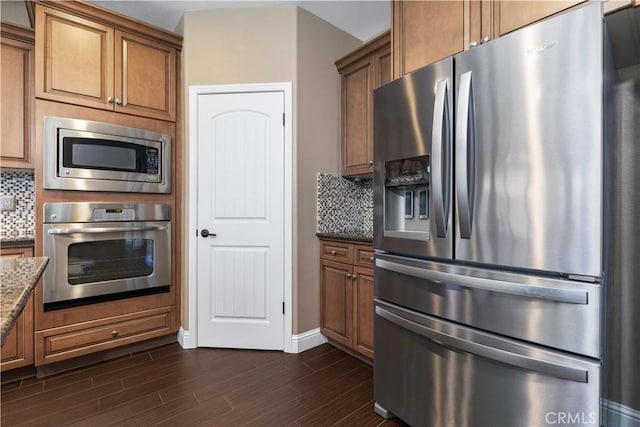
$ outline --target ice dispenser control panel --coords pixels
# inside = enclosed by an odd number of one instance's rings
[[[429,208],[430,172],[429,155],[415,157],[390,161],[385,162],[385,235],[411,238],[412,235],[417,238],[425,237],[423,233],[429,233]]]

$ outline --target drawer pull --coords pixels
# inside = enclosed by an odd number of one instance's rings
[[[111,336],[114,338],[116,338],[118,336],[118,332],[115,330],[111,332]]]
[[[336,255],[337,252],[334,250],[332,250],[331,253],[332,255]]]

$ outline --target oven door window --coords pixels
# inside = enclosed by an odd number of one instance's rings
[[[70,244],[68,248],[68,284],[77,285],[116,280],[150,276],[154,270],[154,241],[150,239],[121,239],[117,240],[105,240]]]

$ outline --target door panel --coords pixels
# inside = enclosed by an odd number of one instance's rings
[[[460,260],[508,267],[600,277],[602,270],[601,253],[603,213],[603,126],[603,49],[602,18],[599,4],[594,4],[502,37],[456,56],[456,196],[457,226],[454,256]]]
[[[374,398],[376,403],[411,425],[448,426],[534,426],[556,424],[559,416],[565,417],[565,425],[599,425],[599,409],[600,369],[599,362],[522,343],[454,324],[376,300],[375,333]],[[571,415],[571,421],[567,422],[567,414]]]
[[[36,23],[36,60],[42,59],[42,63],[36,63],[36,96],[57,101],[72,101],[77,104],[97,108],[112,110],[113,106],[106,99],[113,94],[114,76],[114,60],[113,56],[114,42],[114,29],[109,27],[49,8],[38,7]]]
[[[422,261],[381,254],[376,254],[375,294],[378,298],[432,315],[507,336],[597,358],[601,355],[601,333],[600,315],[602,304],[602,289],[600,285],[474,268]]]
[[[208,237],[198,236],[198,346],[269,349],[282,349],[284,345],[284,315],[282,310],[284,298],[284,138],[283,121],[284,95],[281,91],[255,93],[227,93],[200,95],[198,103],[198,222],[200,230],[206,229],[210,233]]]
[[[453,59],[449,58],[389,83],[374,91],[374,245],[376,249],[413,256],[447,258],[453,257],[452,199],[449,195],[452,178],[452,167],[453,79]],[[414,158],[427,161],[426,171],[420,170],[424,184],[414,187],[411,181],[399,183],[387,189],[387,179],[392,170],[401,173],[402,167],[389,166],[388,162],[409,159],[406,164],[415,166]],[[404,196],[411,189],[414,208],[407,216],[405,209]],[[420,193],[424,196],[426,215],[422,215],[421,198]]]

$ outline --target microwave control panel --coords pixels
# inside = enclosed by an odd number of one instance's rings
[[[159,150],[155,148],[147,148],[146,159],[146,173],[156,175],[159,173]]]

